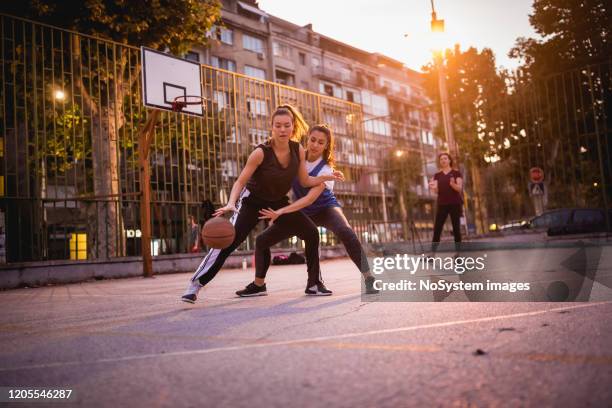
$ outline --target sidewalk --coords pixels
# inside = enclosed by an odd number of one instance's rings
[[[78,283],[94,280],[125,278],[142,276],[142,257],[126,257],[125,258],[94,261],[79,261],[61,260],[0,265],[0,289],[12,289],[22,287],[35,287],[56,284]],[[195,254],[182,254],[164,255],[153,257],[153,271],[155,275],[188,272],[194,271],[207,253],[202,252]],[[236,251],[226,260],[223,269],[241,268],[245,259],[248,267],[253,265],[253,251]],[[335,246],[333,247],[322,247],[320,251],[321,260],[345,257],[346,253],[343,246]],[[302,254],[302,251],[292,248],[279,248],[271,250],[273,254],[288,254],[294,251]]]

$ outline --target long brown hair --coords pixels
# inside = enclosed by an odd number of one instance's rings
[[[293,106],[289,104],[282,104],[277,107],[273,113],[271,118],[271,122],[273,122],[274,118],[279,115],[287,115],[292,118],[293,126],[293,132],[291,138],[291,140],[299,142],[301,141],[303,136],[308,132],[309,127],[300,112]]]
[[[335,140],[331,128],[325,124],[317,124],[309,129],[308,135],[310,136],[314,131],[318,131],[324,133],[327,138],[327,146],[322,153],[322,157],[332,169],[335,168],[335,156],[334,158]]]

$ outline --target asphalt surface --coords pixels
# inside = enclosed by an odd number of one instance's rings
[[[612,301],[584,303],[362,302],[358,272],[347,258],[321,263],[327,286],[335,292],[332,297],[308,297],[303,294],[306,274],[304,266],[274,266],[268,274],[268,297],[237,299],[233,293],[252,280],[253,270],[223,270],[203,292],[195,305],[179,302],[189,274],[164,275],[150,279],[134,278],[0,292],[0,385],[18,388],[61,388],[74,390],[70,406],[103,407],[289,407],[518,406],[611,406],[612,392]],[[28,406],[46,406],[40,401]]]

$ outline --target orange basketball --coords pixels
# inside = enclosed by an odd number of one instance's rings
[[[205,243],[208,247],[218,249],[223,249],[229,246],[234,241],[235,235],[235,230],[230,221],[222,217],[214,217],[206,222],[204,226],[202,235]]]

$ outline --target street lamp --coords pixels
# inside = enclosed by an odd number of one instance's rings
[[[444,67],[443,56],[444,50],[441,45],[440,49],[434,49],[434,62],[438,69],[439,88],[444,129],[447,144],[448,144],[450,154],[454,157],[456,157],[457,149],[455,142],[449,103],[448,93],[446,85],[446,77]],[[441,37],[445,30],[445,25],[444,20],[438,19],[435,10],[433,0],[431,0],[432,13],[431,26],[431,30],[437,38]]]
[[[59,101],[63,101],[64,100],[66,96],[64,91],[60,89],[56,89],[54,93],[54,98]]]

